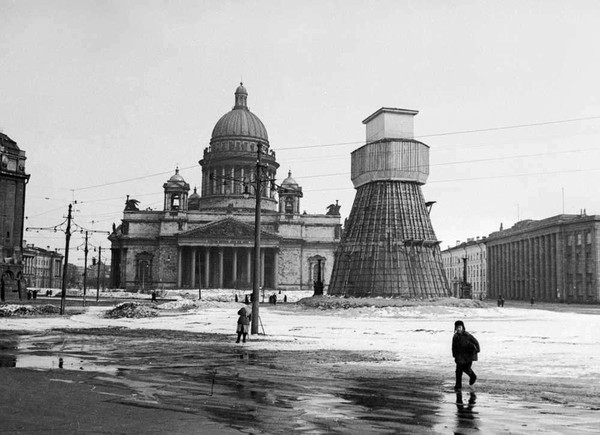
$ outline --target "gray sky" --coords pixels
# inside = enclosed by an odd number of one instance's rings
[[[415,136],[430,146],[430,177],[423,189],[426,200],[436,200],[431,219],[443,247],[468,237],[482,236],[523,219],[543,219],[563,212],[572,213],[600,214],[600,198],[596,188],[600,183],[600,103],[598,99],[600,84],[600,5],[594,1],[272,1],[182,1],[0,0],[0,128],[27,152],[27,171],[32,177],[27,189],[26,226],[51,226],[63,221],[70,200],[78,200],[75,222],[88,229],[109,230],[112,222],[119,223],[127,194],[141,201],[140,207],[162,208],[163,184],[178,165],[190,186],[201,184],[199,163],[216,121],[233,107],[235,89],[242,79],[249,93],[248,106],[264,123],[280,166],[279,181],[290,171],[305,191],[300,208],[310,213],[325,213],[327,205],[339,200],[344,218],[349,214],[355,194],[349,176],[351,151],[364,144],[365,132],[362,120],[382,106],[420,110],[415,120]],[[39,246],[64,247],[64,233],[25,232],[26,240]],[[110,245],[103,236],[95,236],[94,244]],[[496,129],[524,124],[544,124],[520,128]],[[71,246],[82,243],[78,235]],[[594,119],[545,124],[584,118]]]

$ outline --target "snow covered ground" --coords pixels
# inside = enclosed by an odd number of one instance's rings
[[[377,364],[448,373],[448,380],[452,382],[454,366],[450,351],[454,320],[464,320],[467,330],[478,338],[482,349],[474,368],[483,384],[489,379],[511,381],[526,378],[527,382],[566,383],[584,384],[592,392],[600,390],[600,307],[597,315],[510,307],[468,308],[439,306],[333,309],[310,309],[291,303],[313,292],[289,292],[287,304],[260,305],[261,335],[253,336],[244,346],[254,349],[287,350],[315,350],[319,349],[365,351],[381,355]],[[158,305],[162,308],[160,317],[133,319],[109,319],[102,317],[108,307],[90,307],[82,314],[62,317],[58,316],[36,318],[20,317],[0,318],[0,328],[7,330],[41,331],[54,328],[122,327],[140,329],[164,329],[203,333],[228,334],[234,340],[238,309],[244,304],[233,302],[234,294],[230,291],[204,292],[202,301],[192,299],[196,294]]]

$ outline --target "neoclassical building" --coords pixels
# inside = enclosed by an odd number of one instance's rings
[[[20,149],[15,141],[6,135],[0,132],[0,302],[13,299],[22,299],[23,295],[22,287],[23,269],[23,240],[26,187],[30,177],[25,171],[25,164],[26,158],[25,151]]]
[[[267,131],[263,123],[247,106],[248,93],[241,83],[235,92],[235,106],[215,124],[210,142],[199,162],[202,168],[202,178],[190,195],[190,185],[177,171],[163,184],[164,200],[162,210],[143,209],[137,200],[128,197],[121,224],[113,227],[111,236],[111,287],[132,290],[148,290],[154,288],[220,288],[247,289],[252,287],[252,270],[255,235],[255,220],[257,173],[260,181],[260,240],[260,285],[267,289],[310,289],[319,277],[328,285],[335,250],[341,236],[339,206],[330,206],[328,213],[318,214],[301,213],[300,202],[303,196],[302,189],[290,174],[279,185],[275,180],[279,164],[269,142]]]
[[[487,274],[489,282],[489,297],[495,298],[501,295],[506,299],[541,300],[551,302],[600,303],[600,215],[588,215],[583,211],[578,215],[569,215],[563,214],[540,220],[526,220],[518,222],[511,227],[491,233],[486,239],[487,255]]]
[[[487,298],[487,282],[486,237],[467,238],[467,241],[461,243],[457,241],[456,245],[441,251],[442,261],[444,266],[444,270],[450,286],[452,296],[457,297],[465,297],[482,300]],[[470,286],[468,294],[465,294],[464,290],[461,284],[466,281]]]

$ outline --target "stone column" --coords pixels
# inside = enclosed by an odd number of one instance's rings
[[[205,250],[205,265],[204,276],[205,288],[209,288],[210,286],[210,247],[206,247]]]
[[[218,251],[219,271],[218,284],[218,288],[223,288],[223,273],[224,269],[223,260],[224,255],[223,254],[223,249],[221,246]]]
[[[195,288],[196,281],[196,277],[195,273],[196,269],[196,248],[192,247],[191,250],[191,267],[190,276],[191,280],[190,284],[190,288]]]
[[[265,264],[265,249],[261,249],[260,252],[260,279],[259,281],[260,285],[264,287]]]
[[[246,262],[246,275],[248,282],[252,282],[252,263],[251,259],[252,255],[252,248],[247,248],[246,253],[247,251]]]
[[[232,262],[232,275],[231,273],[232,282],[234,283],[234,287],[237,287],[237,262],[238,248],[231,248],[233,249]]]
[[[278,289],[278,251],[277,249],[273,249],[273,277],[272,281],[273,283],[274,289]]]
[[[183,251],[183,247],[179,247],[178,250],[178,254],[177,259],[178,263],[177,268],[177,287],[178,289],[182,287],[182,263]]]

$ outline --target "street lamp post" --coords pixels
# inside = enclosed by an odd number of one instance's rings
[[[260,281],[260,260],[261,238],[261,212],[262,178],[260,172],[262,165],[262,147],[260,142],[257,142],[257,158],[255,180],[255,217],[254,240],[253,276],[252,310],[251,327],[251,334],[258,334],[259,328],[259,303]]]
[[[272,190],[280,190],[281,186],[276,185],[274,179],[262,173],[264,168],[269,165],[262,162],[263,148],[263,144],[257,141],[257,156],[255,172],[255,220],[254,233],[253,270],[252,307],[251,334],[259,334],[259,302],[261,282],[261,209],[263,182],[270,182]],[[248,187],[249,182],[245,179],[240,179],[233,177],[210,174],[210,179],[230,180],[244,185],[244,197],[248,198],[250,194]]]

